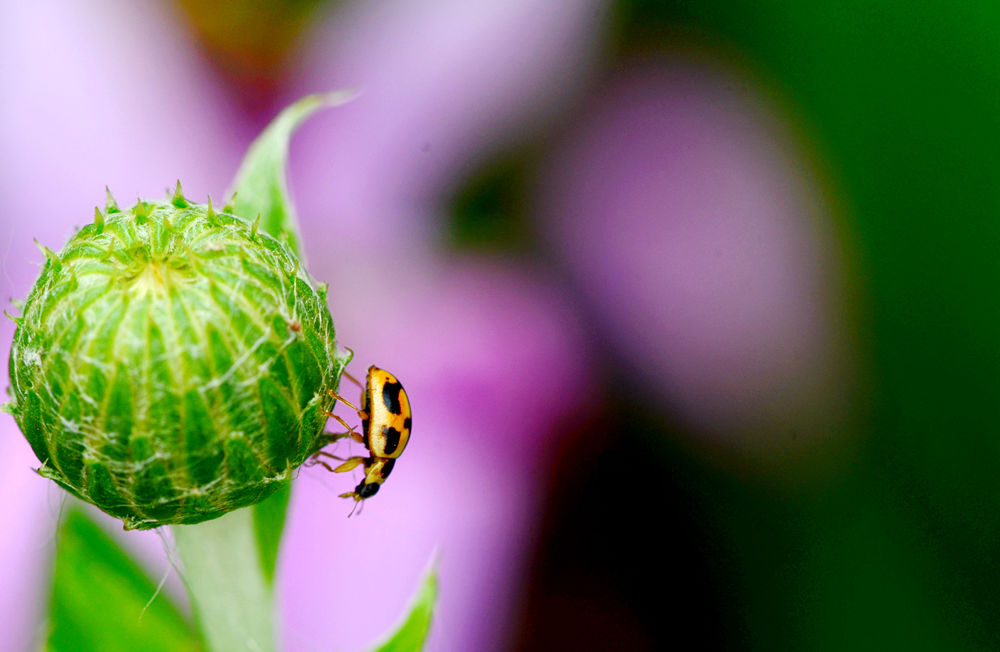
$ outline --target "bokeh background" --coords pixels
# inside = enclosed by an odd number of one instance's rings
[[[180,177],[189,197],[222,196],[249,141],[283,105],[306,93],[352,86],[363,93],[353,104],[312,118],[292,141],[290,176],[311,273],[331,284],[330,305],[341,341],[356,350],[358,373],[373,362],[402,378],[415,405],[415,438],[384,491],[355,519],[337,497],[352,481],[311,468],[297,479],[279,567],[282,638],[287,650],[365,649],[401,615],[433,550],[440,554],[441,596],[429,650],[651,649],[996,649],[1000,643],[1000,292],[1000,9],[988,2],[649,0],[317,0],[2,2],[0,6],[0,288],[4,299],[25,297],[42,259],[31,238],[57,249],[90,216],[108,184],[122,202],[162,193]],[[0,423],[0,650],[33,650],[44,638],[57,522],[68,499],[30,470],[38,464],[8,415]],[[178,601],[184,594],[156,534],[119,533],[116,522],[94,515]],[[14,327],[4,322],[0,334],[7,347]]]

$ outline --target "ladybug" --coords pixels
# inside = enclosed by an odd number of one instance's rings
[[[368,457],[354,456],[345,460],[324,452],[316,453],[343,461],[339,466],[333,468],[320,461],[316,462],[337,473],[350,471],[361,465],[364,471],[364,477],[354,490],[339,496],[345,498],[353,498],[356,504],[375,495],[390,474],[398,457],[403,453],[410,436],[412,419],[409,399],[399,380],[391,373],[373,365],[369,367],[364,385],[345,372],[345,376],[362,388],[360,408],[332,390],[327,390],[330,395],[355,410],[362,421],[362,434],[338,416],[326,411],[325,415],[335,419],[349,431],[333,437],[338,438],[346,436],[364,445],[369,453]]]

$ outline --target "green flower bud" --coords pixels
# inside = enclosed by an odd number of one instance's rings
[[[9,363],[13,400],[9,408],[42,465],[37,472],[124,522],[127,529],[203,521],[264,499],[289,480],[294,469],[330,440],[322,432],[333,400],[325,390],[334,389],[349,355],[337,353],[334,328],[325,300],[326,288],[310,279],[291,248],[240,217],[186,201],[179,188],[172,198],[163,202],[140,202],[122,213],[110,197],[105,215],[98,210],[95,221],[81,229],[58,254],[43,248],[47,260],[19,318]]]

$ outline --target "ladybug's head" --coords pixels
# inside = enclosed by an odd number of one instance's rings
[[[355,493],[360,501],[374,496],[379,490],[381,485],[378,483],[367,483],[366,481],[362,481],[355,489]]]

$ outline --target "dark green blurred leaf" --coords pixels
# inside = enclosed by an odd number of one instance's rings
[[[431,626],[433,612],[438,592],[438,582],[436,564],[436,560],[432,560],[423,580],[419,592],[410,607],[409,613],[404,621],[386,641],[374,649],[374,652],[414,652],[422,649],[424,645]]]
[[[62,652],[133,652],[140,649],[146,652],[181,652],[201,649],[193,628],[167,596],[163,592],[150,602],[157,590],[156,584],[107,534],[79,509],[69,510],[60,530],[49,616],[50,632],[46,649]]]
[[[537,157],[534,153],[520,151],[492,161],[465,180],[452,197],[447,235],[451,247],[459,249],[490,251],[526,250],[532,246],[533,236],[527,202],[528,179],[537,172]]]

